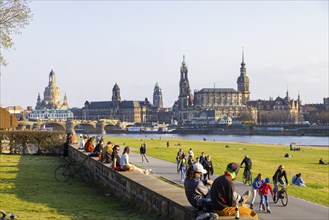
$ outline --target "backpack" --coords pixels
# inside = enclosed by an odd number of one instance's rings
[[[248,159],[250,158],[246,159],[246,168],[251,169],[252,167],[252,163],[250,159]]]

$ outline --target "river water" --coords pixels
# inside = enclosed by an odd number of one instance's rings
[[[249,136],[245,135],[215,135],[193,134],[175,134],[165,133],[161,134],[135,133],[126,133],[124,134],[109,134],[103,135],[108,137],[115,136],[124,137],[145,138],[143,137],[152,138],[177,138],[193,140],[203,140],[204,138],[208,141],[229,142],[238,142],[251,143],[264,144],[285,145],[290,145],[290,143],[294,143],[297,146],[318,146],[329,147],[329,137],[300,136],[259,136],[255,135]]]

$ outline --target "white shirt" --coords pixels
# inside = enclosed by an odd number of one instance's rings
[[[123,154],[120,159],[120,166],[122,169],[124,165],[129,164],[129,155],[127,154]]]

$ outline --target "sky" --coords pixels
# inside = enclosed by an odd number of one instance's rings
[[[188,70],[188,75],[192,91],[204,88],[238,88],[236,83],[241,64],[242,46],[244,50],[247,73],[250,80],[250,96],[251,100],[285,97],[287,89],[291,98],[296,99],[299,93],[303,103],[323,103],[323,98],[329,96],[328,88],[328,1],[169,1],[33,1],[29,4],[33,14],[33,19],[20,35],[13,35],[14,49],[2,51],[9,65],[1,68],[1,104],[6,107],[15,105],[35,107],[39,92],[43,100],[43,92],[48,83],[49,72],[53,69],[56,75],[57,85],[61,91],[61,99],[66,93],[70,107],[83,107],[86,101],[111,101],[113,85],[117,82],[121,91],[121,100],[143,100],[147,97],[151,102],[154,87],[157,81],[162,89],[164,106],[171,107],[178,98],[181,62],[184,54]]]

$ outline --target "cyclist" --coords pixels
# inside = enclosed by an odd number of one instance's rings
[[[273,177],[274,189],[274,196],[273,200],[275,201],[276,199],[278,188],[278,183],[282,184],[283,186],[288,185],[289,185],[286,172],[284,167],[283,165],[279,165],[279,166],[275,173]],[[285,179],[285,183],[283,182],[282,177],[286,178]]]
[[[245,164],[244,171],[244,173],[243,174],[246,179],[247,179],[247,174],[250,174],[250,171],[252,167],[252,163],[250,158],[249,158],[247,154],[246,154],[240,165],[241,167],[244,163]]]

